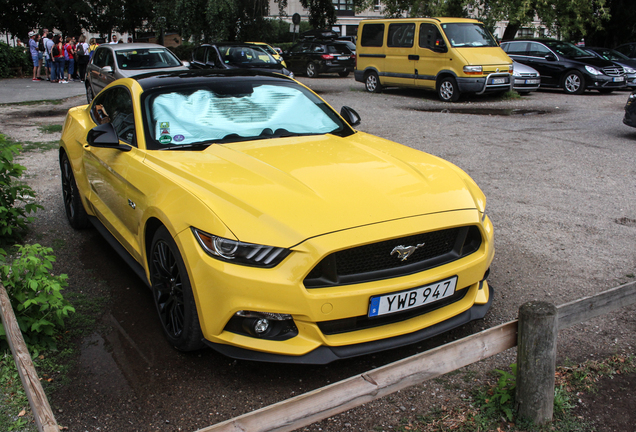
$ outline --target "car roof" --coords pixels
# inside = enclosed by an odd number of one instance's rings
[[[123,50],[136,49],[147,49],[151,48],[160,49],[168,49],[162,45],[151,43],[141,43],[132,43],[110,44],[102,44],[98,47],[106,47],[111,49],[115,51]]]
[[[130,77],[138,82],[144,91],[156,88],[189,85],[203,85],[211,81],[228,80],[241,81],[258,79],[273,82],[283,82],[287,83],[293,80],[281,74],[262,71],[258,71],[242,69],[219,70],[202,69],[170,72],[151,72]]]

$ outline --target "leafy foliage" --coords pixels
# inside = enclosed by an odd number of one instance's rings
[[[0,279],[7,291],[19,326],[23,334],[26,343],[33,347],[55,348],[55,331],[64,326],[64,320],[70,313],[75,311],[68,301],[63,298],[61,292],[68,284],[66,275],[55,276],[51,273],[52,264],[55,260],[52,249],[36,244],[34,245],[19,245],[14,259],[9,263],[8,257],[4,251],[0,251]],[[0,334],[3,338],[3,342],[7,343],[4,327],[0,327]]]
[[[16,76],[18,69],[22,69],[22,73],[29,72],[33,68],[28,51],[28,50],[23,47],[12,47],[0,41],[0,78],[6,78]]]
[[[0,244],[2,244],[19,238],[26,229],[27,224],[33,220],[32,216],[27,215],[33,213],[38,209],[43,207],[31,201],[35,194],[31,187],[19,181],[25,167],[13,161],[14,156],[18,154],[20,150],[20,146],[8,142],[4,136],[0,135]]]
[[[504,417],[509,421],[513,421],[514,415],[514,402],[516,383],[516,364],[511,364],[512,373],[496,369],[496,371],[500,376],[496,385],[486,390],[482,390],[477,394],[476,399],[481,405],[481,409],[487,416],[498,417]]]

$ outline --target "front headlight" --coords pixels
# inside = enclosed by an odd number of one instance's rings
[[[472,66],[468,65],[463,67],[463,70],[465,74],[472,75],[481,75],[483,70],[482,66]]]
[[[197,240],[206,253],[213,257],[223,261],[244,265],[269,268],[275,266],[279,263],[290,253],[290,249],[241,242],[212,235],[193,227],[191,228]]]
[[[517,70],[513,70],[512,75],[516,77],[520,77],[521,75]]]
[[[602,73],[601,71],[594,67],[587,65],[586,64],[585,68],[590,74],[595,75],[601,75]]]
[[[625,73],[629,74],[633,74],[636,73],[636,70],[630,67],[626,66],[624,68]]]

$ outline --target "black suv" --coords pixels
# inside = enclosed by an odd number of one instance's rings
[[[322,73],[337,73],[341,77],[346,77],[354,70],[355,64],[355,56],[344,41],[330,40],[305,40],[297,44],[283,54],[287,67],[295,73],[305,73],[308,77],[313,78]]]
[[[575,94],[581,94],[587,89],[595,89],[602,93],[610,93],[614,90],[625,86],[626,80],[624,71],[622,67],[610,61],[601,58],[595,57],[570,43],[549,39],[532,40],[516,40],[501,43],[501,47],[513,60],[536,69],[541,74],[541,87],[554,87],[563,88],[566,93]]]
[[[191,69],[249,69],[262,71],[277,72],[293,78],[293,75],[266,51],[256,45],[251,44],[235,43],[227,43],[205,44],[198,47],[193,51],[192,58],[190,65]]]

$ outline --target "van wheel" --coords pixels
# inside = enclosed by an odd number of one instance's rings
[[[458,102],[460,95],[456,80],[452,77],[446,77],[439,82],[437,90],[439,99],[444,102]]]
[[[306,67],[306,73],[307,77],[311,78],[315,78],[318,77],[318,73],[317,71],[316,64],[312,62],[309,62]]]
[[[382,89],[379,78],[377,74],[378,73],[372,71],[372,72],[368,73],[365,80],[365,86],[367,91],[369,92],[376,93],[380,93]]]
[[[563,86],[566,93],[571,94],[579,95],[584,93],[585,89],[584,77],[577,71],[574,70],[567,73],[565,77]]]

